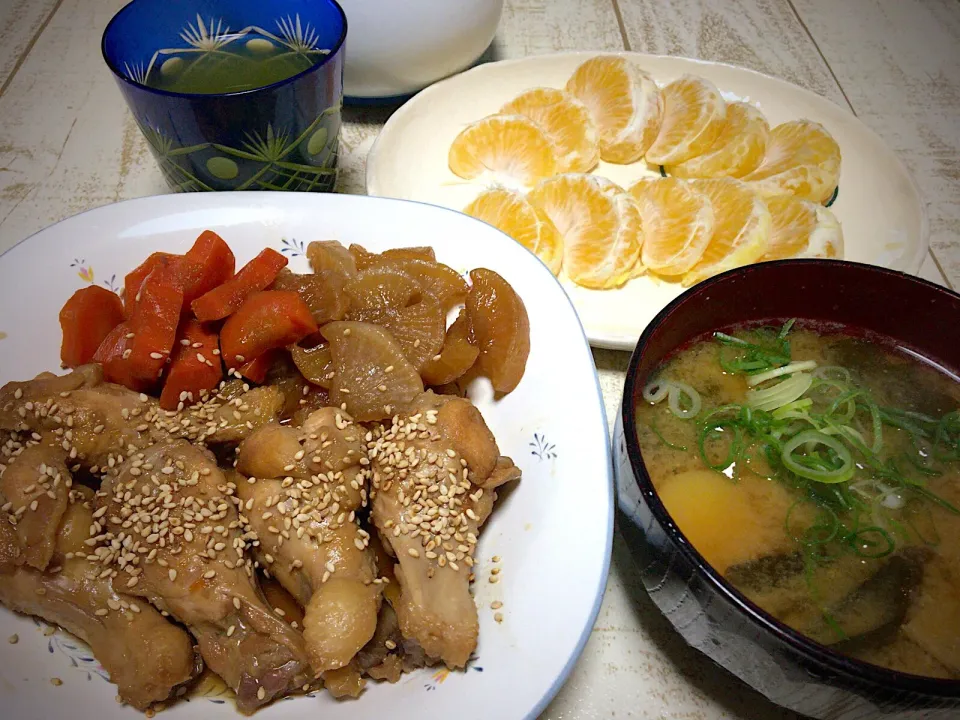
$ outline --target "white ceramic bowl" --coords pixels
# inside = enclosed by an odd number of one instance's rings
[[[485,266],[502,274],[523,297],[531,324],[531,349],[525,375],[514,393],[496,400],[488,381],[475,381],[468,391],[496,437],[502,453],[512,456],[524,476],[519,484],[506,490],[480,537],[475,597],[481,615],[478,652],[463,673],[430,668],[405,675],[396,685],[371,683],[360,700],[338,703],[326,693],[280,701],[257,712],[256,720],[354,720],[389,717],[393,720],[451,717],[467,720],[536,718],[566,679],[593,626],[605,586],[613,532],[613,483],[606,422],[591,353],[572,305],[549,271],[530,253],[494,228],[458,213],[419,203],[335,194],[240,192],[165,195],[110,205],[70,218],[31,237],[0,258],[0,383],[59,367],[59,308],[74,291],[92,282],[112,289],[123,284],[123,276],[153,251],[184,252],[203,229],[214,229],[230,244],[240,265],[267,246],[285,253],[293,270],[307,271],[306,242],[335,238],[379,251],[391,246],[432,245],[439,259],[460,271]],[[143,715],[113,702],[116,692],[86,646],[62,632],[44,638],[37,623],[0,607],[0,717],[33,720],[67,717],[84,708],[81,717],[142,719]],[[163,720],[241,720],[231,703],[207,694],[164,710]],[[500,583],[487,582],[496,555],[502,556]],[[502,601],[503,623],[495,622],[491,602]],[[5,640],[16,632],[21,639],[15,647]],[[62,688],[49,685],[52,676],[62,678]]]
[[[463,70],[479,58],[492,41],[502,12],[503,0],[338,0],[347,15],[348,25],[344,79],[344,93],[350,99],[374,99],[409,95],[438,80]]]

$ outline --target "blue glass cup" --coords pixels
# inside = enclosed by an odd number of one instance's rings
[[[332,0],[133,0],[114,16],[104,31],[101,50],[133,115],[148,142],[169,186],[175,191],[230,190],[274,190],[331,191],[336,181],[342,101],[344,48],[347,26],[344,11]],[[213,63],[237,48],[244,42],[249,55],[257,51],[299,54],[297,60],[311,65],[284,80],[247,90],[210,94],[175,92],[147,85],[157,73],[178,71],[205,55]]]

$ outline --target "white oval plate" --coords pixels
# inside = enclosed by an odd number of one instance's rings
[[[839,198],[831,208],[842,223],[846,246],[845,258],[917,274],[929,244],[926,211],[911,176],[893,151],[855,116],[819,95],[776,78],[733,66],[682,58],[620,52],[640,65],[661,85],[689,72],[710,79],[728,99],[749,101],[763,110],[771,125],[804,117],[822,123],[838,142],[843,154]],[[570,52],[485,64],[427,88],[393,114],[381,132],[367,159],[366,188],[369,195],[418,200],[461,210],[485,188],[482,182],[463,181],[448,169],[447,156],[451,143],[464,126],[496,111],[520,92],[538,86],[562,88],[578,65],[599,53]],[[579,287],[565,279],[561,280],[579,314],[592,345],[631,351],[648,322],[669,302],[683,291],[679,285],[641,277],[616,290],[597,291]],[[625,187],[650,173],[642,162],[627,166],[602,163],[594,172]]]
[[[26,378],[59,367],[59,308],[75,290],[91,282],[113,288],[122,285],[124,275],[154,251],[184,252],[204,228],[217,231],[235,251],[239,265],[268,245],[288,255],[293,270],[308,270],[304,244],[316,239],[336,239],[378,250],[393,246],[432,244],[440,260],[462,271],[485,266],[502,274],[523,297],[531,323],[531,350],[525,375],[515,392],[496,402],[486,381],[475,382],[470,393],[497,438],[502,453],[512,456],[524,475],[517,487],[506,491],[481,536],[475,589],[481,624],[478,652],[464,673],[429,668],[404,676],[397,685],[370,683],[360,700],[337,703],[325,693],[279,701],[257,713],[258,719],[323,717],[327,720],[370,718],[535,718],[565,681],[595,621],[606,580],[612,540],[613,496],[607,427],[592,357],[575,312],[555,279],[534,257],[497,230],[460,214],[422,204],[353,196],[288,193],[251,192],[172,195],[140,199],[100,208],[71,218],[38,233],[0,257],[0,382]],[[44,638],[38,623],[0,608],[0,703],[5,717],[46,719],[73,716],[80,707],[86,717],[143,717],[114,701],[115,692],[87,648],[63,632]],[[195,697],[164,711],[163,718],[239,718],[230,700]],[[493,555],[502,555],[500,583],[487,582]],[[502,600],[503,624],[495,623],[490,603]],[[6,643],[14,632],[21,636],[18,645]],[[63,686],[52,687],[51,677],[62,678]]]

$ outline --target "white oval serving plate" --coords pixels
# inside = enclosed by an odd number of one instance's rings
[[[841,146],[842,162],[839,197],[831,208],[843,225],[846,259],[917,273],[927,249],[928,231],[925,207],[910,174],[892,150],[854,115],[819,95],[776,78],[734,66],[682,58],[620,52],[646,69],[661,86],[688,72],[710,79],[729,100],[744,100],[759,107],[772,125],[805,117],[823,124]],[[520,92],[538,86],[562,88],[575,69],[597,52],[570,52],[485,64],[429,87],[398,110],[384,126],[367,159],[366,188],[369,195],[418,200],[461,210],[485,188],[483,182],[469,182],[455,176],[447,166],[447,153],[455,137],[468,124],[495,112]],[[683,290],[678,284],[659,282],[643,276],[616,290],[597,291],[580,287],[560,278],[579,314],[592,345],[631,351],[648,322]],[[602,163],[594,172],[626,187],[641,177],[653,174],[642,162],[625,166]]]
[[[460,214],[418,203],[362,197],[314,194],[253,192],[170,195],[123,202],[75,216],[32,236],[0,257],[0,383],[59,368],[59,308],[74,291],[90,282],[118,289],[125,274],[154,251],[184,252],[203,229],[214,229],[230,244],[240,265],[268,245],[289,256],[291,269],[306,271],[305,244],[316,239],[337,239],[376,250],[407,245],[433,245],[440,260],[462,271],[485,266],[502,274],[522,296],[530,317],[531,351],[524,379],[512,394],[495,401],[487,381],[476,381],[469,391],[501,446],[523,471],[522,482],[506,491],[481,536],[475,592],[481,624],[478,652],[463,673],[430,668],[405,675],[397,685],[370,683],[360,700],[338,703],[325,693],[281,700],[255,714],[263,720],[322,717],[328,720],[371,718],[536,718],[566,679],[594,624],[606,582],[613,530],[613,496],[607,427],[592,357],[573,307],[551,274],[528,252],[493,228]],[[120,706],[89,649],[61,631],[45,638],[42,624],[0,608],[0,703],[5,717],[46,719],[81,714],[97,718],[143,717],[133,709]],[[239,718],[230,699],[194,696],[163,711],[168,719]],[[494,585],[487,581],[493,555],[501,555],[502,580]],[[490,604],[502,600],[503,624],[495,623]],[[6,640],[16,632],[21,638],[15,646]],[[53,676],[63,680],[62,687],[51,686]]]

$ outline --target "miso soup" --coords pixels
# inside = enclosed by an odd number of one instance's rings
[[[797,631],[844,654],[891,669],[931,677],[960,679],[960,383],[953,369],[940,368],[882,338],[791,321],[766,327],[737,327],[694,342],[671,357],[648,383],[636,411],[639,441],[647,469],[665,507],[689,541],[724,578],[758,606]]]

